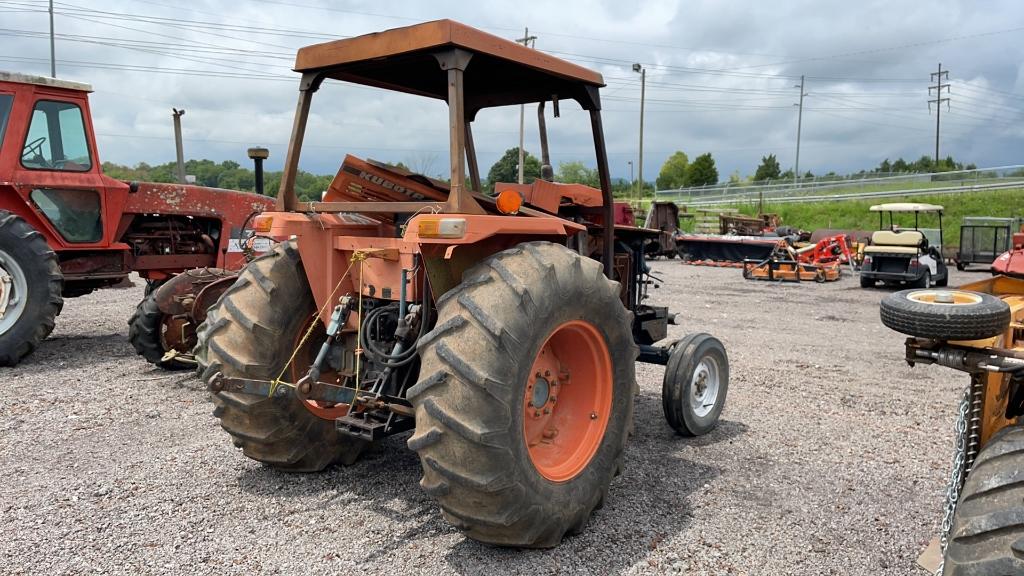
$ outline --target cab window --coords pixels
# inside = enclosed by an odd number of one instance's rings
[[[82,112],[78,106],[72,103],[40,100],[35,105],[26,139],[22,151],[22,166],[31,169],[81,172],[88,171],[91,167],[91,161]]]
[[[2,149],[3,143],[3,139],[10,114],[13,101],[13,95],[0,93],[0,149]]]

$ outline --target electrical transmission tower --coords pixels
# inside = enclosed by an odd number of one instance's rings
[[[931,105],[935,103],[936,115],[935,150],[934,162],[937,170],[939,159],[940,128],[941,106],[942,103],[946,103],[949,111],[950,97],[943,97],[943,89],[949,95],[948,70],[943,70],[940,62],[938,66],[938,71],[930,74],[931,80],[935,82],[935,86],[929,86],[929,97],[935,90],[935,98],[928,101],[929,111],[931,110]],[[948,83],[943,83],[944,78]]]

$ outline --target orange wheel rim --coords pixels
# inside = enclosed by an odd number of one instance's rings
[[[298,347],[313,322],[317,324],[310,336],[297,352],[293,361],[289,368],[289,372],[292,383],[296,383],[306,375],[326,337],[326,331],[317,314],[312,314],[307,320],[303,322],[295,338],[293,346]],[[312,413],[321,418],[332,420],[345,416],[348,412],[348,404],[327,405],[313,400],[302,400],[304,406]],[[321,372],[319,380],[328,383],[342,383],[340,376],[336,371],[327,368]]]
[[[907,299],[920,303],[940,305],[967,305],[980,303],[982,299],[979,295],[968,292],[957,290],[921,290],[912,292],[907,295]]]
[[[604,437],[610,415],[613,384],[611,358],[601,333],[591,323],[575,320],[559,325],[543,344],[534,361],[524,387],[523,412],[524,438],[531,462],[543,477],[554,482],[566,482],[578,476],[592,460]]]

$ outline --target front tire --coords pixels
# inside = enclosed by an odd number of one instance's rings
[[[465,272],[461,284],[439,298],[437,325],[418,345],[422,361],[421,378],[407,394],[416,411],[416,431],[407,444],[420,455],[423,471],[422,488],[439,501],[445,518],[472,539],[503,546],[543,548],[556,546],[567,533],[581,532],[593,510],[602,504],[613,476],[620,470],[633,410],[635,346],[630,331],[631,318],[619,299],[619,284],[604,278],[600,264],[556,244],[535,241],[495,254]]]
[[[55,254],[42,235],[21,218],[7,211],[0,210],[0,366],[13,366],[30,353],[51,333],[63,305],[63,277]]]
[[[701,436],[713,430],[725,405],[729,381],[729,365],[725,348],[719,340],[706,333],[689,334],[675,344],[665,371],[662,394],[663,410],[667,421],[676,432],[683,436]]]
[[[1021,542],[1024,537],[1024,465],[1024,427],[1018,425],[1005,428],[996,433],[980,452],[966,481],[954,514],[945,555],[943,576],[1024,574],[1024,559]]]
[[[284,243],[250,263],[207,315],[206,321],[200,325],[195,353],[202,379],[207,384],[218,371],[227,376],[269,380],[278,378],[315,312],[316,308],[295,242]],[[294,395],[271,398],[223,391],[213,395],[214,415],[247,457],[285,471],[302,472],[319,471],[336,462],[352,464],[368,443],[338,433],[332,418],[315,414],[314,409]],[[323,329],[314,332],[303,349],[316,351],[325,338]],[[303,373],[308,366],[300,364],[299,358],[308,356],[300,352],[285,378]]]

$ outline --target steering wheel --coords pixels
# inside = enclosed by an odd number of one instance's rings
[[[40,137],[25,145],[22,155],[23,161],[35,151],[35,156],[38,157],[41,162],[45,163],[42,153],[42,146],[46,139],[45,137]]]

